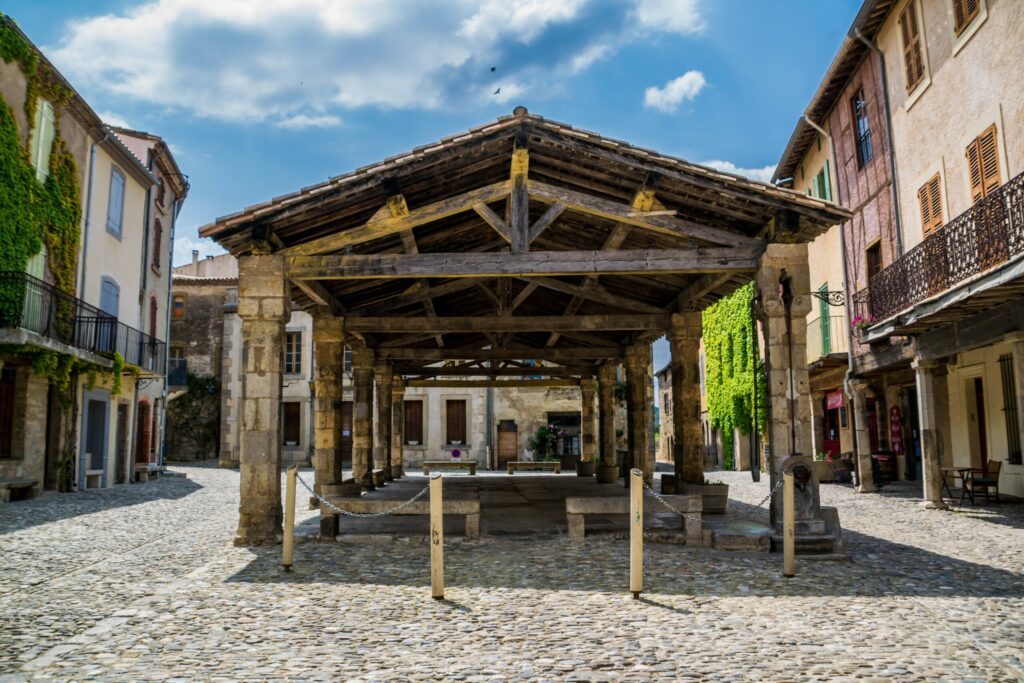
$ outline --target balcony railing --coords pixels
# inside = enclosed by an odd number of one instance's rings
[[[114,317],[91,305],[23,272],[0,271],[0,328],[11,329],[20,328],[68,346],[109,358],[119,352],[127,363],[156,374],[164,374],[166,359],[164,343],[136,329],[123,324]]]
[[[941,292],[949,289],[980,273],[996,268],[1024,251],[1024,174],[1020,174],[932,233],[898,260],[871,277],[869,286],[856,294],[853,300],[855,315],[875,322],[879,322]]]
[[[846,316],[841,315],[819,317],[807,325],[807,362],[812,363],[835,354],[846,354],[849,350]]]

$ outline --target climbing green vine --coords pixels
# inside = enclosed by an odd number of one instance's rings
[[[733,458],[733,433],[736,428],[742,434],[749,434],[753,426],[753,406],[754,384],[756,380],[758,395],[758,432],[763,434],[765,423],[766,389],[765,371],[762,361],[752,361],[755,337],[751,316],[751,305],[754,289],[752,282],[705,310],[702,317],[704,343],[706,358],[706,384],[709,417],[712,426],[722,434],[725,466],[731,469]]]

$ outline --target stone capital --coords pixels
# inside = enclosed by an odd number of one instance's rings
[[[354,369],[357,368],[365,370],[372,370],[373,368],[375,355],[373,349],[362,347],[351,347],[351,362]]]
[[[387,385],[391,385],[393,380],[393,368],[389,365],[385,363],[375,364],[373,368],[375,380],[378,384]]]
[[[616,380],[616,375],[617,365],[608,362],[607,364],[600,366],[598,370],[598,383],[602,385],[609,384],[614,384]]]
[[[648,344],[634,344],[626,348],[625,367],[631,371],[644,370],[650,365],[652,356],[651,346]]]
[[[702,314],[698,311],[687,312],[672,314],[670,318],[670,325],[667,334],[670,341],[674,341],[699,343],[702,333]]]

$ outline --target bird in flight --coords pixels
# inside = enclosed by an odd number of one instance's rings
[[[493,94],[495,95],[500,94],[501,90],[500,86],[499,88],[496,89]]]
[[[495,66],[491,66],[493,67],[490,67],[490,70],[493,74],[496,70],[496,68]]]

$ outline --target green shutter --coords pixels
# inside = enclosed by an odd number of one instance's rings
[[[35,169],[37,181],[44,184],[49,174],[49,165],[50,155],[55,136],[55,116],[51,103],[41,98],[37,104],[35,121],[30,151],[31,158]]]

